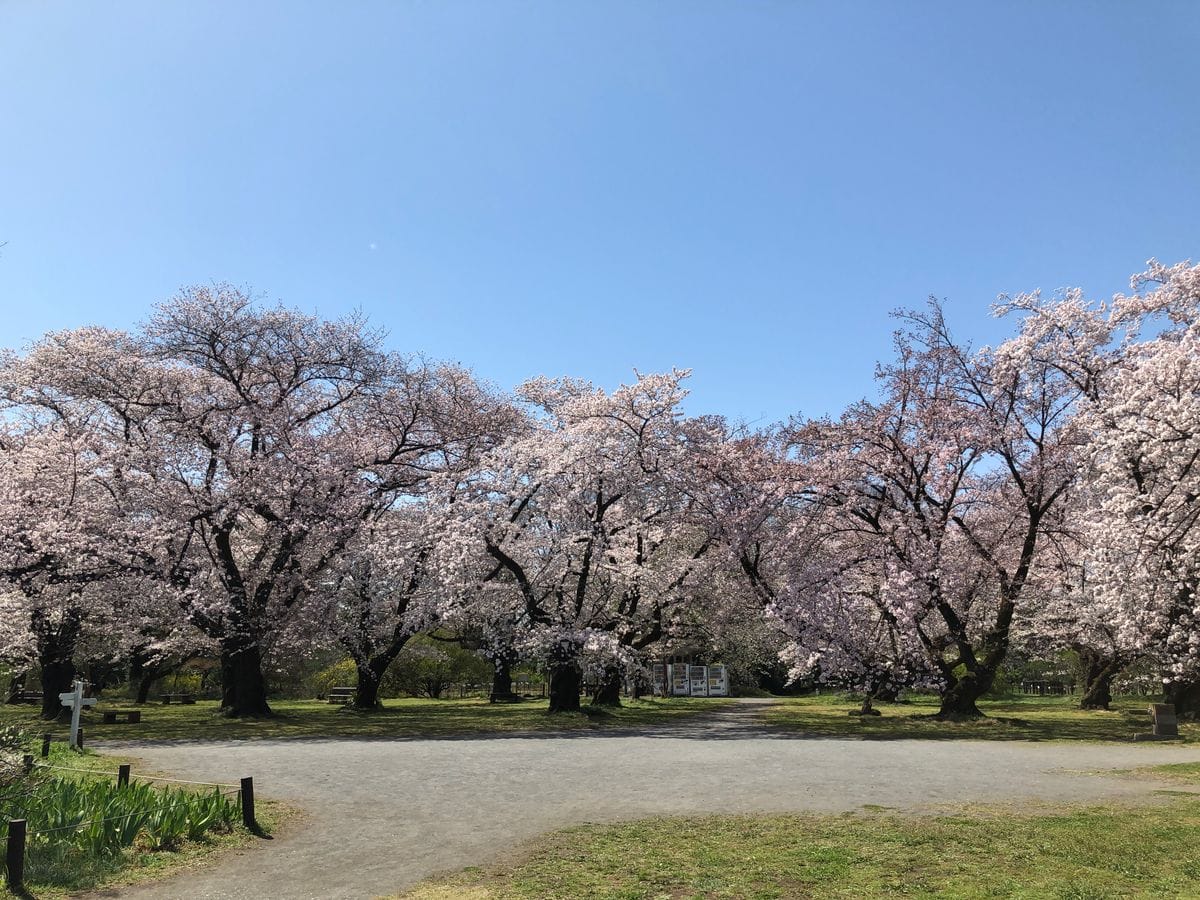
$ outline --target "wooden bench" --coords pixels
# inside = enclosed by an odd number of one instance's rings
[[[353,701],[356,688],[352,687],[332,687],[328,696],[328,703],[348,704]]]
[[[162,695],[162,704],[168,705],[174,702],[184,705],[191,705],[196,703],[195,695],[191,693],[169,693]]]
[[[104,724],[116,724],[119,722],[125,722],[131,724],[136,724],[140,722],[142,714],[140,710],[107,710],[102,713],[102,720]]]
[[[43,698],[43,693],[39,691],[23,690],[16,693],[13,697],[11,702],[15,704],[30,704],[41,705]]]

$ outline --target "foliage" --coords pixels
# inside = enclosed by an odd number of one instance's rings
[[[418,635],[409,641],[396,659],[383,682],[384,696],[408,695],[440,698],[450,685],[456,683],[487,683],[491,679],[492,665],[478,654],[455,644]]]
[[[201,841],[214,832],[229,832],[240,819],[237,801],[215,789],[207,793],[156,787],[142,781],[119,787],[109,778],[88,777],[80,779],[45,777],[36,774],[0,798],[0,819],[24,818],[27,822],[26,877],[30,883],[53,883],[64,879],[73,880],[99,862],[110,861],[140,844],[153,851],[172,850],[185,841]]]
[[[359,318],[331,321],[280,306],[261,306],[228,285],[186,289],[129,333],[89,326],[46,335],[24,351],[0,355],[0,665],[39,670],[48,716],[79,665],[107,685],[115,670],[199,658],[216,661],[225,715],[269,716],[268,691],[299,696],[338,653],[355,660],[356,705],[373,708],[380,689],[438,695],[449,680],[486,680],[460,652],[413,637],[442,627],[493,662],[498,675],[525,661],[549,672],[553,708],[576,709],[580,679],[611,687],[663,645],[718,647],[742,680],[769,673],[778,654],[795,677],[861,689],[871,699],[906,689],[938,689],[944,718],[976,715],[978,700],[1016,675],[1009,652],[1034,660],[1074,652],[1093,699],[1127,666],[1157,678],[1184,713],[1200,711],[1200,266],[1151,263],[1127,295],[1097,304],[1075,291],[1002,297],[995,310],[1015,324],[996,347],[974,347],[953,335],[940,304],[901,313],[893,358],[878,366],[878,392],[829,419],[796,419],[755,431],[684,412],[687,370],[642,374],[610,391],[574,378],[534,378],[502,397],[462,368],[399,355]]]
[[[356,676],[356,671],[354,661],[350,659],[341,659],[322,669],[311,678],[312,694],[317,699],[325,699],[334,687],[340,687],[353,686]]]

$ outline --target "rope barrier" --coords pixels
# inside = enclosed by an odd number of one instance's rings
[[[236,790],[241,790],[238,786],[227,783],[215,783],[177,779],[157,776],[139,775],[131,775],[131,780],[146,780],[189,785],[217,787],[220,788],[233,788]]]
[[[237,788],[237,785],[226,783],[216,783],[169,778],[160,776],[139,774],[135,776],[131,776],[131,780],[140,780],[223,788]],[[94,775],[105,777],[117,777],[118,773],[96,770],[65,767],[39,763],[35,763],[33,767]]]

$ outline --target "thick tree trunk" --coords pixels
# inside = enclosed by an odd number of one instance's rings
[[[512,669],[517,660],[517,654],[511,651],[503,651],[496,654],[493,659],[493,680],[488,702],[495,703],[506,703],[519,702],[522,698],[512,691]]]
[[[41,679],[43,695],[41,718],[48,720],[55,720],[67,710],[62,705],[59,695],[71,691],[77,672],[73,661],[69,658],[64,659],[51,657],[41,659]]]
[[[949,683],[942,694],[940,708],[935,718],[942,720],[957,720],[984,717],[976,703],[990,688],[995,676],[995,671],[979,668],[974,671],[970,671]]]
[[[136,696],[136,704],[143,705],[149,702],[149,697],[152,687],[159,680],[160,675],[152,669],[148,669],[138,680],[138,684]]]
[[[1084,679],[1084,683],[1079,708],[1108,710],[1112,699],[1111,688],[1113,680],[1123,667],[1124,663],[1115,654],[1107,655],[1095,649],[1076,645],[1075,649],[1079,657]]]
[[[621,707],[621,701],[620,697],[623,673],[619,666],[607,666],[604,670],[602,677],[591,700],[592,706]]]
[[[256,642],[251,639],[234,637],[222,642],[220,661],[222,681],[222,699],[220,711],[223,716],[231,718],[267,718],[273,715],[267,700],[266,681],[262,672],[261,652]]]
[[[77,675],[74,659],[81,623],[81,613],[69,606],[63,613],[61,620],[56,623],[47,618],[41,611],[34,611],[31,622],[36,641],[43,696],[42,703],[42,718],[48,720],[58,719],[66,709],[61,704],[58,694],[69,692]]]
[[[876,695],[872,693],[867,693],[864,698],[858,711],[852,711],[850,715],[861,716],[879,716],[882,714],[872,706]]]
[[[366,711],[378,709],[381,705],[379,695],[383,672],[387,666],[380,667],[376,665],[374,660],[364,663],[356,661],[356,687],[351,704],[354,709]]]
[[[1200,682],[1172,682],[1166,685],[1164,691],[1164,701],[1174,705],[1177,716],[1193,719],[1200,715]]]
[[[549,712],[580,712],[580,697],[582,682],[582,674],[577,661],[573,655],[569,656],[563,655],[553,660],[550,665]]]
[[[872,698],[878,701],[888,703],[893,703],[899,701],[899,689],[894,686],[889,684],[888,686],[879,688],[873,692]]]

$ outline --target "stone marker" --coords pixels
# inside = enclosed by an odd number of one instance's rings
[[[1151,733],[1138,733],[1134,735],[1134,741],[1161,740],[1179,739],[1178,724],[1174,706],[1170,704],[1150,704],[1149,709],[1153,724],[1153,729]]]

